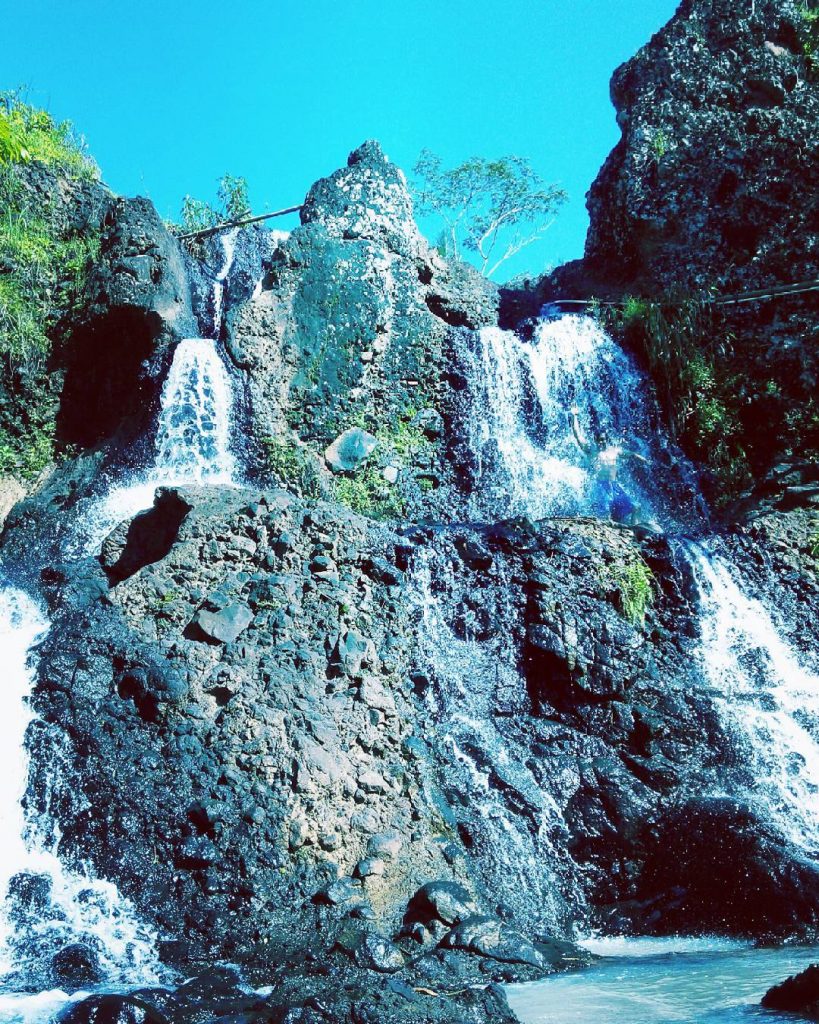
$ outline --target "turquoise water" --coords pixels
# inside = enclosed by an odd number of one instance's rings
[[[758,1003],[769,987],[819,961],[819,947],[796,947],[757,949],[721,940],[609,939],[583,943],[603,958],[585,971],[555,977],[541,982],[507,987],[509,1004],[524,1024],[724,1024],[743,1022],[798,1020],[793,1015],[764,1011]]]

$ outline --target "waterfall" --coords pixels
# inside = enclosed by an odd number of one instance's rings
[[[144,985],[160,981],[163,973],[155,954],[156,935],[139,921],[130,902],[121,897],[113,883],[93,878],[89,872],[66,870],[56,855],[59,838],[51,824],[27,818],[21,802],[27,787],[26,731],[34,717],[27,702],[35,672],[36,643],[50,626],[38,603],[0,577],[0,664],[3,668],[3,685],[0,689],[0,719],[8,762],[0,784],[0,824],[3,834],[0,856],[0,893],[6,897],[0,908],[0,1020],[11,1022],[47,1019],[67,997],[65,993],[45,991],[60,974],[51,960],[67,947],[78,944],[98,960],[98,972],[105,985]],[[75,515],[74,536],[64,545],[63,557],[97,553],[104,537],[117,524],[151,505],[157,486],[216,484],[233,486],[237,469],[230,445],[232,398],[230,379],[212,338],[187,338],[178,343],[161,395],[152,469],[82,505]],[[236,236],[231,232],[221,240],[226,258],[213,287],[214,334],[218,334],[222,316],[224,284],[232,264]],[[25,991],[40,991],[38,996],[23,996]]]
[[[463,595],[464,581],[458,581],[448,560],[431,547],[416,551],[409,578],[413,581],[410,597],[418,623],[419,668],[432,682],[424,697],[444,748],[450,753],[444,785],[455,789],[461,799],[480,812],[470,814],[470,847],[474,853],[473,864],[496,899],[515,909],[521,922],[528,918],[531,927],[565,928],[568,914],[561,894],[579,890],[569,878],[575,868],[560,850],[565,847],[566,826],[556,799],[539,785],[528,766],[514,754],[515,742],[508,742],[496,714],[498,691],[526,694],[525,683],[520,676],[515,642],[502,623],[510,617],[503,608],[510,584],[501,578],[485,591],[499,604],[491,612],[496,629],[490,637],[474,636],[467,630],[454,630],[451,624]],[[536,919],[532,917],[532,907],[538,907]]]
[[[213,290],[213,336],[218,338],[221,332],[223,313],[225,282],[234,262],[236,244],[239,228],[233,228],[220,237],[220,241],[223,249],[224,257],[223,263],[214,281]]]
[[[650,459],[655,429],[646,411],[650,406],[648,386],[628,356],[592,318],[572,315],[539,322],[529,342],[514,333],[490,327],[478,332],[472,347],[463,353],[472,402],[468,441],[479,466],[473,513],[506,516],[524,514],[536,519],[547,516],[596,514],[594,488],[588,460],[573,435],[570,410],[575,407],[582,435],[603,447],[619,447]],[[655,501],[637,459],[622,457],[619,478],[626,490],[636,498],[645,521],[655,517]]]
[[[178,344],[161,396],[161,408],[157,433],[155,471],[157,480],[173,483],[194,483],[229,484],[233,482],[235,463],[230,447],[232,395],[230,381],[213,341],[206,339],[185,339]]]
[[[159,980],[162,973],[155,955],[155,934],[139,921],[130,902],[121,897],[113,884],[63,868],[51,843],[38,834],[35,822],[27,824],[21,802],[27,786],[28,765],[25,755],[25,734],[33,715],[27,702],[33,674],[29,659],[32,647],[50,626],[41,608],[28,595],[7,585],[0,585],[0,663],[3,667],[3,684],[0,688],[0,724],[4,749],[9,753],[0,782],[0,825],[3,834],[0,849],[0,892],[7,898],[0,906],[0,985],[6,991],[0,998],[0,1020],[19,1019],[5,1016],[12,1003],[21,1014],[26,999],[10,995],[8,989],[20,992],[50,985],[52,977],[52,956],[74,943],[81,943],[98,958],[100,972],[108,984],[143,984]]]
[[[82,540],[74,547],[86,554],[95,554],[113,527],[152,505],[156,488],[166,486],[236,485],[237,467],[231,448],[234,396],[231,381],[213,338],[187,338],[178,342],[160,397],[160,406],[152,467],[125,484],[113,488],[100,500],[94,501],[84,517]],[[236,231],[221,236],[226,259],[213,284],[214,334],[218,333],[222,313],[224,283],[233,263]]]
[[[702,642],[702,654],[707,678],[717,695],[716,703],[727,731],[737,738],[745,756],[750,779],[748,787],[755,802],[780,832],[808,853],[819,857],[819,676],[810,672],[780,635],[762,603],[746,595],[735,579],[729,562],[699,546],[688,545],[689,556],[700,591]]]

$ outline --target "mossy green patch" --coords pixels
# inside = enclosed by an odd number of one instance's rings
[[[320,473],[317,462],[317,457],[304,446],[289,438],[271,437],[263,439],[267,471],[283,486],[294,490],[306,497],[318,497],[321,492]]]
[[[615,591],[619,609],[626,619],[633,625],[642,625],[654,595],[654,577],[649,567],[639,554],[634,553],[607,565],[600,571],[603,585]]]
[[[335,477],[333,487],[333,495],[336,500],[358,513],[376,519],[394,519],[403,517],[405,510],[405,500],[395,486],[387,483],[378,469],[372,466],[365,466],[354,475]]]
[[[733,336],[710,304],[689,296],[674,295],[658,302],[627,296],[621,307],[605,314],[606,325],[622,332],[628,343],[645,362],[653,379],[673,437],[683,445],[690,455],[708,467],[715,481],[711,496],[718,507],[729,503],[747,488],[753,479],[741,413],[752,396],[754,384],[733,370]]]
[[[63,229],[48,202],[43,202],[39,192],[29,192],[24,186],[25,167],[7,162],[0,167],[0,472],[26,478],[35,477],[54,456],[57,385],[48,367],[55,337],[65,333],[68,316],[79,304],[91,266],[99,255],[100,239],[97,229],[81,231]],[[30,109],[17,107],[11,111],[28,125],[31,159],[42,159],[60,170],[80,174],[79,155],[68,138],[66,129],[48,128],[47,115],[36,119]],[[55,134],[49,143],[46,137],[51,130]]]

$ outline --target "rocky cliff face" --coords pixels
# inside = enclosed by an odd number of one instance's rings
[[[449,411],[453,396],[453,334],[460,328],[476,328],[496,321],[497,292],[469,267],[446,264],[421,236],[412,217],[412,207],[403,174],[385,158],[377,144],[370,141],[350,155],[347,167],[318,182],[308,194],[301,215],[302,224],[263,258],[253,294],[228,283],[229,306],[226,319],[225,346],[235,365],[246,375],[251,429],[266,462],[288,485],[332,493],[332,483],[323,471],[323,451],[344,429],[361,428],[380,441],[373,460],[349,496],[354,507],[366,513],[449,516],[453,513],[460,482],[448,456]],[[384,483],[382,470],[392,469],[392,483]],[[243,274],[241,261],[236,262],[236,276]]]
[[[28,808],[33,819],[57,822],[61,857],[111,878],[163,935],[162,955],[187,974],[219,959],[236,962],[269,996],[250,995],[233,969],[214,970],[175,990],[136,993],[137,1000],[179,1022],[231,1014],[254,1022],[510,1020],[497,982],[532,978],[585,961],[570,939],[577,928],[815,938],[819,920],[819,868],[759,810],[747,738],[708,668],[695,544],[584,517],[463,524],[478,456],[463,425],[473,393],[463,365],[479,328],[497,322],[497,294],[468,269],[446,265],[419,235],[402,175],[371,142],[309,191],[297,229],[286,238],[253,228],[183,253],[145,200],[106,202],[100,254],[65,343],[59,424],[67,440],[91,449],[63,465],[9,517],[1,540],[5,571],[45,596],[53,625],[38,649]],[[593,225],[585,267],[563,271],[562,282],[604,273],[633,287],[700,286],[717,266],[725,287],[762,282],[763,265],[779,260],[773,202],[789,209],[792,239],[806,237],[799,274],[812,267],[811,210],[789,208],[772,139],[788,138],[799,181],[815,173],[801,152],[814,101],[796,7],[760,3],[751,18],[704,0],[690,3],[614,81],[625,136],[592,192]],[[149,510],[126,519],[87,557],[65,545],[112,476],[150,464],[149,453],[129,441],[150,426],[161,378],[181,336],[213,336],[229,362],[247,476],[237,487],[164,487]],[[816,634],[815,520],[798,500],[712,543],[741,570],[750,595],[777,594],[774,622],[789,639]],[[134,1012],[127,1000],[84,1003],[72,1020]],[[745,348],[753,381],[761,347],[775,344],[774,319]],[[32,923],[33,877],[16,885],[17,920]],[[811,370],[790,344],[799,317],[787,321],[780,354]],[[742,671],[765,673],[764,655],[749,648]],[[754,252],[733,231],[739,222],[754,226]]]
[[[648,362],[689,452],[715,475],[709,486],[711,496],[726,503],[764,478],[816,454],[816,293],[713,308],[692,329],[689,302],[819,278],[819,168],[816,127],[819,117],[815,11],[795,2],[736,3],[719,0],[686,0],[666,27],[613,75],[611,93],[622,135],[587,196],[591,222],[584,261],[559,269],[539,298],[590,296],[617,298],[627,294],[665,303],[661,326],[633,304],[625,335]],[[685,365],[699,359],[702,372],[686,375]],[[791,483],[808,484],[797,472]]]

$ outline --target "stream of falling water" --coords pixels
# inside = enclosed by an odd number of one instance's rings
[[[746,594],[735,579],[736,568],[720,556],[711,554],[706,547],[690,544],[687,551],[700,591],[702,642],[702,654],[708,679],[717,695],[716,703],[726,729],[739,740],[744,755],[754,804],[781,833],[810,855],[819,856],[819,677],[804,666],[791,646],[781,637],[764,605]]]
[[[673,482],[664,484],[671,499],[661,514],[659,460],[666,445],[647,413],[650,394],[633,364],[596,323],[580,316],[542,322],[528,342],[505,330],[483,329],[467,358],[471,390],[475,397],[470,443],[479,465],[475,512],[503,516],[524,514],[534,519],[557,514],[601,514],[594,501],[591,474],[572,431],[569,409],[575,408],[582,434],[638,451],[648,462],[648,473],[625,466],[619,478],[646,515],[660,519],[667,530],[682,533]],[[740,569],[706,544],[683,543],[682,550],[691,566],[699,593],[702,675],[724,727],[744,754],[742,793],[767,822],[808,856],[819,857],[819,679],[781,636],[765,606],[742,590]],[[527,1024],[598,1021],[602,1024],[673,1021],[735,1021],[769,1017],[754,1004],[772,982],[815,959],[815,949],[798,956],[772,950],[763,964],[758,951],[725,949],[719,945],[678,954],[659,950],[645,958],[637,940],[629,940],[590,973],[510,989],[511,1004]],[[438,660],[447,666],[454,644],[439,631]],[[461,657],[461,680],[476,678],[474,659]]]
[[[194,485],[235,486],[237,473],[236,460],[231,449],[232,416],[234,397],[231,382],[215,340],[208,338],[188,338],[178,342],[161,395],[153,466],[129,482],[113,487],[103,499],[95,502],[86,515],[79,549],[86,554],[96,553],[103,540],[115,525],[150,507],[157,487]],[[213,286],[214,335],[221,327],[224,283],[231,268],[235,252],[235,232],[230,232],[222,238],[225,259]]]
[[[648,414],[648,387],[629,357],[593,319],[578,315],[540,321],[529,342],[512,332],[490,327],[477,332],[474,346],[464,352],[472,402],[469,427],[470,447],[479,467],[474,511],[504,516],[524,514],[536,519],[552,515],[599,514],[589,462],[572,431],[571,410],[576,410],[581,435],[601,447],[621,449],[619,480],[640,506],[643,519],[653,519],[655,502],[640,467],[652,454],[655,430]]]
[[[0,691],[0,738],[8,756],[0,782],[0,893],[7,897],[0,907],[0,1024],[31,1024],[47,1020],[70,998],[68,992],[78,988],[75,958],[90,955],[97,963],[88,984],[125,987],[156,983],[164,974],[155,953],[156,938],[114,886],[83,871],[68,871],[58,859],[53,828],[38,830],[35,822],[27,821],[21,801],[27,786],[26,730],[33,717],[28,700],[35,670],[36,644],[50,626],[43,610],[29,595],[7,583],[0,574],[0,660],[4,679]],[[178,343],[161,395],[154,461],[151,470],[123,486],[116,487],[84,509],[76,526],[76,541],[67,545],[66,555],[97,552],[104,537],[116,524],[151,506],[156,487],[190,484],[234,485],[237,467],[230,445],[233,397],[229,377],[212,338],[188,338]],[[225,261],[213,286],[214,335],[221,325],[223,288],[233,260],[235,237],[223,238]]]

